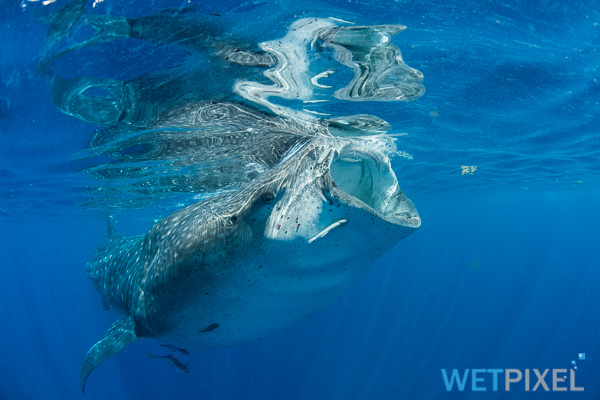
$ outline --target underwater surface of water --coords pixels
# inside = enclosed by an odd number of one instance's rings
[[[282,39],[296,20],[317,17],[343,26],[404,25],[408,28],[392,38],[407,66],[423,73],[424,95],[410,102],[344,101],[330,97],[327,103],[299,103],[296,98],[269,98],[287,111],[326,119],[359,114],[375,115],[392,126],[384,135],[397,139],[391,161],[400,186],[418,209],[423,226],[379,259],[363,279],[332,306],[276,335],[231,348],[193,351],[185,360],[191,373],[181,375],[169,363],[147,357],[162,350],[154,340],[138,340],[99,367],[87,382],[86,397],[94,399],[329,399],[598,398],[600,243],[600,82],[600,7],[596,2],[540,1],[372,1],[202,1],[62,1],[48,2],[23,1],[4,5],[0,11],[0,317],[0,399],[80,398],[79,369],[84,355],[118,317],[114,311],[104,312],[96,290],[85,275],[85,266],[106,234],[106,216],[115,216],[124,235],[143,233],[158,219],[201,198],[203,191],[234,189],[243,164],[247,181],[270,166],[237,154],[204,151],[203,157],[226,161],[207,166],[196,162],[198,154],[186,141],[175,142],[169,130],[152,124],[110,131],[113,122],[139,121],[167,108],[202,101],[253,103],[230,90],[240,80],[268,85],[262,65],[222,67],[204,51],[208,48],[230,51],[229,44],[257,52],[257,43]],[[492,372],[479,372],[480,382],[473,384],[471,373],[463,390],[445,385],[442,370],[530,370],[531,389],[538,380],[533,370],[549,370],[545,379],[549,389],[525,390],[525,376],[506,392],[503,372],[494,391]],[[145,31],[154,39],[123,38],[92,42],[97,26],[115,33],[118,22],[106,16],[154,17],[179,23]],[[336,73],[321,76],[316,83],[340,89],[353,77],[325,52],[310,56],[311,64]],[[90,109],[65,100],[64,94],[77,89],[82,78],[103,82],[88,93]],[[105,99],[130,99],[122,86],[146,99],[136,119]],[[565,382],[566,394],[552,389],[552,370],[564,369]],[[109,144],[94,142],[96,132],[108,129],[118,140]],[[238,128],[240,118],[219,125],[223,135]],[[571,369],[583,391],[571,391]],[[329,89],[315,86],[315,99],[323,99]],[[229,179],[209,180],[215,170]]]

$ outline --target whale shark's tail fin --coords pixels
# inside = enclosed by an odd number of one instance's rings
[[[85,384],[88,377],[94,369],[128,344],[137,338],[135,331],[135,324],[132,317],[117,320],[111,327],[102,339],[95,344],[87,353],[83,361],[80,371],[80,386],[83,394],[85,395]]]

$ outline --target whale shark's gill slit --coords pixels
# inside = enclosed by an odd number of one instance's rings
[[[219,324],[217,323],[212,323],[205,328],[201,330],[199,330],[199,333],[204,333],[212,331],[219,327]]]

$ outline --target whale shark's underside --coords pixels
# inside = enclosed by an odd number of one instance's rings
[[[332,115],[316,106],[325,102],[403,101],[416,99],[424,92],[421,73],[405,65],[391,37],[405,28],[397,25],[349,26],[334,19],[304,19],[294,22],[285,38],[253,45],[233,39],[217,27],[216,18],[187,13],[168,13],[136,19],[110,16],[88,16],[81,24],[91,25],[97,32],[88,41],[68,46],[56,47],[65,33],[49,35],[48,53],[40,63],[40,72],[51,79],[53,103],[68,115],[107,128],[94,132],[82,154],[100,160],[86,171],[105,185],[102,191],[115,197],[151,200],[177,192],[198,193],[200,200],[161,219],[147,233],[131,237],[120,236],[109,218],[108,235],[85,270],[106,303],[124,314],[88,352],[81,367],[80,382],[82,392],[89,374],[99,365],[136,338],[156,338],[166,342],[201,348],[231,346],[276,332],[319,311],[341,295],[379,257],[420,226],[420,218],[411,201],[403,194],[389,159],[398,152],[388,123],[368,114]],[[194,91],[185,83],[200,76],[192,70],[170,76],[168,70],[125,81],[94,77],[65,78],[54,70],[55,61],[92,45],[127,38],[142,39],[160,46],[179,46],[191,54],[200,52],[213,58],[215,78],[230,74],[227,91]],[[350,81],[335,87],[330,77],[335,71],[322,63],[334,63],[352,72]],[[89,89],[104,89],[103,96],[89,94]]]

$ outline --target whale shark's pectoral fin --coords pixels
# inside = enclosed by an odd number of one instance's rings
[[[84,395],[85,384],[88,377],[94,369],[128,344],[137,338],[135,331],[135,324],[132,317],[122,319],[118,320],[113,324],[104,337],[93,346],[87,353],[83,361],[80,372],[80,387]]]

